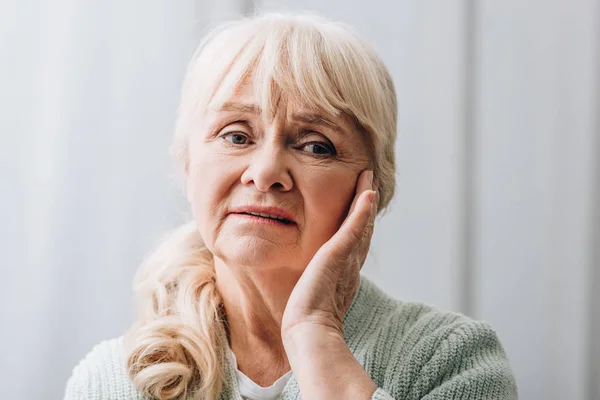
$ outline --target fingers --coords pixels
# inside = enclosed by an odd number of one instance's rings
[[[361,172],[358,178],[356,187],[355,191],[355,195],[349,211],[347,216],[351,215],[356,205],[358,199],[362,193],[366,190],[372,190],[373,188],[372,181],[373,183],[373,172],[370,170],[365,170]]]
[[[372,201],[374,197],[374,192],[370,190],[363,192],[359,197],[354,211],[350,214],[345,222],[335,236],[335,246],[339,251],[337,256],[347,259],[362,241],[370,220],[371,219]]]
[[[370,246],[371,240],[374,230],[375,218],[376,218],[379,200],[379,193],[375,190],[375,195],[372,202],[372,206],[370,218],[364,231],[363,236],[356,251],[356,256],[361,268],[367,256]]]
[[[377,195],[372,186],[372,171],[363,171],[357,184],[356,195],[349,214],[337,233],[333,236],[331,245],[334,247],[334,253],[343,260],[347,260],[353,253],[359,251],[357,255],[363,262],[369,247],[370,240],[373,230],[374,219],[376,214],[377,202]]]

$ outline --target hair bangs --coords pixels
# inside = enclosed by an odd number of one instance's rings
[[[208,110],[220,110],[244,85],[251,84],[254,94],[255,105],[266,119],[272,120],[282,106],[281,102],[291,102],[308,111],[336,116],[342,114],[350,119],[361,133],[368,135],[373,152],[374,173],[382,184],[379,189],[381,207],[385,207],[392,197],[395,186],[395,160],[394,147],[397,125],[397,100],[392,78],[382,61],[367,43],[347,25],[311,15],[292,16],[279,14],[268,14],[226,23],[211,32],[203,41],[192,58],[184,83],[171,153],[187,172],[189,139]]]
[[[271,120],[276,114],[282,97],[297,102],[308,109],[323,111],[335,116],[341,112],[354,116],[355,112],[344,98],[342,89],[331,78],[332,72],[328,70],[323,47],[323,39],[320,33],[311,26],[281,24],[273,26],[262,35],[257,32],[241,46],[238,53],[230,56],[231,62],[215,86],[214,92],[206,105],[211,109],[219,109],[231,98],[240,85],[251,83],[256,101],[264,116]]]

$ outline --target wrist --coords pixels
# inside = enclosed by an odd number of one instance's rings
[[[282,341],[286,350],[294,351],[296,349],[306,350],[307,348],[316,347],[343,345],[346,346],[343,333],[338,330],[327,328],[320,326],[315,326],[311,324],[299,324],[282,333]]]
[[[337,398],[370,399],[375,391],[377,386],[356,359],[348,347],[339,331],[310,326],[304,326],[287,331],[283,341],[285,350],[291,367],[294,372],[302,394],[303,398]]]
[[[320,362],[329,363],[333,358],[350,352],[341,334],[337,331],[309,326],[303,326],[288,331],[283,339],[283,345],[292,369],[307,365],[313,365]]]

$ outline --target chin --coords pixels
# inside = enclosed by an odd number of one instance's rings
[[[259,268],[263,268],[272,265],[288,265],[293,262],[295,250],[288,246],[276,243],[270,240],[264,238],[248,236],[233,238],[228,238],[223,245],[216,246],[214,254],[225,262],[228,263],[240,264],[249,267],[255,266]]]

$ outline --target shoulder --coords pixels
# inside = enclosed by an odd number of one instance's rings
[[[473,319],[459,313],[442,310],[428,304],[419,302],[406,302],[394,299],[386,294],[371,281],[363,277],[359,291],[345,321],[351,333],[347,339],[351,349],[379,387],[386,389],[394,398],[461,399],[463,391],[470,391],[477,398],[513,399],[517,397],[516,386],[508,359],[497,334],[488,322]]]
[[[460,325],[478,322],[459,313],[442,310],[428,304],[420,302],[410,302],[394,299],[386,293],[367,277],[361,275],[361,281],[358,292],[353,301],[345,317],[344,328],[349,331],[350,341],[355,336],[360,337],[364,340],[369,338],[374,339],[380,338],[396,344],[401,338],[405,340],[414,338],[413,334],[418,330],[420,336],[440,330],[451,329]]]
[[[79,362],[73,369],[71,377],[67,381],[64,400],[70,400],[131,399],[143,399],[142,395],[137,392],[126,371],[123,349],[123,336],[103,341],[94,346]]]

